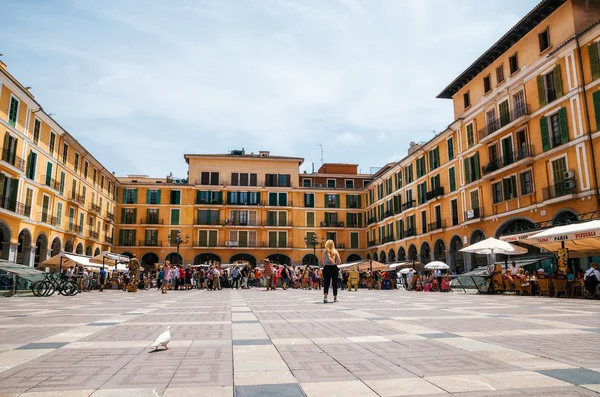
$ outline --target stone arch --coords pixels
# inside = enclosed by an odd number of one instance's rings
[[[194,263],[195,265],[206,264],[210,265],[211,264],[221,264],[221,257],[213,253],[202,253],[197,255],[194,258]]]
[[[418,259],[417,256],[417,250],[415,245],[413,244],[412,243],[409,247],[408,251],[408,255],[407,259],[411,261],[415,261]]]
[[[32,247],[32,236],[31,232],[27,227],[21,230],[18,236],[17,258],[16,262],[28,266],[34,266],[35,252]]]
[[[269,255],[265,258],[268,258],[272,263],[286,265],[290,265],[291,263],[291,258],[288,256],[284,254],[278,253],[274,253]]]
[[[94,256],[97,256],[101,254],[101,251],[99,247],[96,247],[95,251],[94,252]]]
[[[183,264],[183,258],[180,253],[179,255],[177,252],[172,252],[168,254],[167,254],[165,258],[165,261],[169,261],[171,265],[178,265]]]
[[[434,244],[434,259],[439,261],[446,262],[446,247],[444,242],[442,239],[438,239]]]
[[[430,263],[431,255],[431,250],[428,242],[424,241],[421,245],[420,250],[420,262],[426,265],[429,261]]]
[[[123,252],[119,255],[127,256],[125,257],[131,258],[133,257],[133,253],[129,252],[125,251],[127,252]]]
[[[386,251],[381,251],[379,255],[379,262],[384,263],[388,262],[387,261],[387,256],[385,252]]]
[[[366,258],[367,260],[371,260],[371,256],[370,253],[367,253]]]
[[[484,231],[478,228],[479,229],[476,229],[472,232],[470,240],[470,245],[471,245],[484,240],[487,238]]]
[[[515,233],[524,232],[537,229],[536,223],[530,219],[526,217],[511,217],[510,219],[506,220],[499,225],[496,230],[494,236],[496,238],[500,238],[500,236],[507,234]]]
[[[450,240],[449,249],[450,254],[448,263],[447,263],[450,267],[452,272],[456,272],[458,274],[464,273],[464,254],[458,250],[463,249],[463,244],[462,240],[460,236],[455,234]]]
[[[230,263],[243,262],[245,262],[249,264],[254,267],[254,265],[255,267],[257,262],[256,258],[252,255],[248,253],[238,253],[233,255],[230,259]]]
[[[82,255],[84,251],[83,246],[83,245],[81,242],[77,244],[76,250],[76,254]]]
[[[92,252],[92,247],[93,246],[89,245],[86,247],[85,254],[87,256],[92,256],[93,250]]]
[[[64,251],[68,253],[73,253],[74,248],[73,243],[74,242],[70,239],[69,239],[65,242]]]
[[[40,262],[44,261],[44,260],[48,259],[48,252],[49,254],[48,245],[48,239],[47,235],[43,232],[41,232],[36,239],[35,250],[35,258],[34,262],[35,266],[38,266]]]
[[[148,253],[143,254],[140,262],[141,266],[143,266],[146,271],[150,271],[155,270],[155,265],[160,262],[158,255],[152,252],[148,252]]]
[[[406,259],[406,252],[404,247],[400,247],[398,250],[398,261],[405,261]]]
[[[347,257],[346,262],[351,262],[358,261],[362,260],[361,256],[359,254],[353,253],[355,254],[351,254]]]
[[[62,248],[61,240],[58,236],[53,239],[51,247],[51,255],[52,257],[58,255],[60,252]]]
[[[301,261],[302,264],[305,265],[313,266],[317,266],[319,263],[318,257],[312,253],[311,253],[304,255]]]
[[[487,265],[487,255],[470,254],[471,256],[471,265],[470,270],[474,269],[478,267]],[[472,232],[470,240],[471,245],[486,239],[486,236],[484,231],[480,229],[477,229]]]
[[[388,261],[389,263],[393,263],[396,262],[396,256],[395,252],[393,248],[390,248],[388,252]]]
[[[372,258],[374,261],[378,261],[378,255],[375,251],[372,256]]]
[[[561,209],[556,213],[552,219],[553,226],[563,225],[578,222],[577,212],[571,209]]]
[[[2,220],[0,220],[0,258],[6,260],[11,259],[10,253],[11,245],[12,232],[8,224]]]

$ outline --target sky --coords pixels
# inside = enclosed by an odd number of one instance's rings
[[[39,103],[110,171],[118,175],[137,174],[186,177],[185,153],[225,153],[243,147],[247,153],[268,150],[274,155],[295,156],[306,159],[300,170],[310,171],[321,166],[321,144],[324,162],[357,163],[362,174],[405,156],[410,142],[427,141],[453,121],[452,101],[435,97],[478,57],[537,4],[539,0],[95,0],[14,0],[3,3],[0,51],[9,71],[34,94]]]

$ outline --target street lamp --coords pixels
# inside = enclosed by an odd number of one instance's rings
[[[170,235],[169,235],[168,239],[171,244],[176,244],[177,250],[177,261],[179,262],[180,257],[179,253],[181,244],[187,244],[189,240],[189,235],[186,235],[186,240],[184,241],[181,236],[180,232],[178,230],[176,238],[174,238]],[[182,263],[177,263],[178,265]]]
[[[325,240],[324,237],[321,237],[321,242],[319,243],[319,240],[316,234],[317,233],[312,233],[312,237],[310,239],[305,236],[304,239],[306,244],[308,245],[312,245],[313,247],[313,253],[314,257],[317,258],[317,261],[317,265],[318,263],[318,259],[316,253],[316,246],[319,244],[324,244]]]

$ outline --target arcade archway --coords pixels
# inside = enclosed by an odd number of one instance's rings
[[[32,253],[32,236],[30,230],[25,228],[19,233],[18,240],[17,256],[16,263],[23,264],[28,266],[33,264],[32,259],[32,254],[35,255],[35,253]]]
[[[256,258],[252,255],[247,253],[239,253],[234,255],[230,258],[229,263],[235,264],[239,263],[240,264],[249,264],[254,267],[254,265],[255,267],[257,262]]]
[[[278,253],[274,253],[267,256],[266,258],[268,258],[272,263],[286,265],[290,265],[291,263],[291,259],[289,256],[282,254]]]
[[[403,246],[398,249],[398,261],[405,261],[406,259],[406,252]]]
[[[380,255],[379,256],[379,261],[380,263],[384,263],[384,265],[387,261],[387,257],[385,251],[381,251]]]
[[[320,263],[319,262],[318,257],[311,253],[304,255],[301,262],[303,265],[316,266]]]
[[[82,255],[83,253],[83,245],[82,243],[78,243],[76,249],[76,254]]]
[[[388,263],[392,263],[396,262],[396,257],[395,252],[393,248],[390,248],[389,252],[388,250]]]
[[[158,255],[152,252],[148,252],[143,255],[141,259],[141,266],[144,267],[145,271],[151,271],[155,270],[155,264],[159,263],[159,259]]]
[[[48,239],[45,233],[40,233],[37,238],[36,241],[35,257],[34,264],[36,266],[38,266],[40,262],[44,261],[44,260],[48,259]]]
[[[434,247],[434,259],[438,261],[446,262],[446,250],[444,241],[441,239],[439,239],[435,242]]]
[[[196,255],[194,258],[194,265],[208,264],[206,265],[221,264],[221,257],[213,253],[203,253]]]
[[[431,258],[430,253],[430,247],[428,243],[427,242],[423,242],[420,249],[421,263],[425,264],[429,263]]]
[[[351,254],[347,257],[346,262],[353,262],[362,260],[361,256],[357,254]]]

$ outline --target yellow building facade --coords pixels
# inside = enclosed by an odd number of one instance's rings
[[[91,255],[112,249],[112,236],[114,232],[114,215],[116,208],[114,197],[117,179],[108,171],[72,136],[53,120],[35,100],[26,87],[22,86],[7,70],[5,65],[0,62],[0,122],[3,132],[0,166],[0,228],[1,258],[32,266],[63,250]]]

